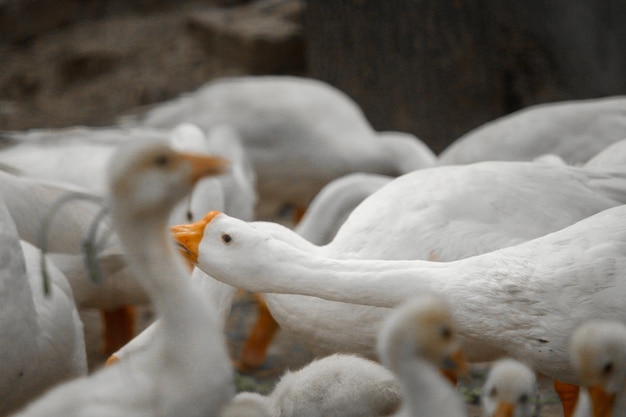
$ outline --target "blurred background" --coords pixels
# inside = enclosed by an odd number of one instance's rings
[[[375,129],[408,131],[420,137],[437,152],[465,132],[499,116],[536,103],[626,94],[626,3],[622,0],[530,0],[523,2],[504,2],[493,0],[399,0],[389,1],[367,0],[220,0],[209,1],[187,0],[0,0],[0,130],[86,125],[108,125],[121,116],[192,90],[214,78],[242,74],[293,74],[319,78],[345,91],[360,104]]]

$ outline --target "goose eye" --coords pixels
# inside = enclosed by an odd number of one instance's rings
[[[222,234],[221,238],[223,242],[228,244],[229,243],[232,241],[232,237],[228,234],[224,233],[226,234]]]
[[[162,154],[155,157],[154,160],[155,165],[160,167],[164,167],[168,165],[170,161],[170,158],[166,155]]]
[[[611,362],[607,362],[604,366],[602,370],[603,374],[607,375],[611,373],[613,370],[613,363]]]
[[[189,209],[186,214],[186,217],[189,222],[193,221],[193,215],[191,211]]]
[[[530,397],[526,394],[523,394],[519,397],[518,401],[520,404],[524,404],[528,402],[529,398]]]
[[[452,338],[453,334],[451,327],[445,326],[441,328],[441,335],[444,340],[448,340]]]
[[[492,399],[493,398],[497,396],[498,394],[498,392],[496,388],[494,387],[490,390],[489,395]]]

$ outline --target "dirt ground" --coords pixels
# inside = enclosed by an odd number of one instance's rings
[[[188,2],[184,7],[152,14],[125,16],[92,20],[61,28],[18,44],[0,44],[0,130],[17,130],[82,125],[109,125],[119,117],[140,107],[171,98],[196,87],[216,77],[245,74],[245,69],[207,53],[200,43],[189,34],[185,23],[188,16],[200,6]],[[313,355],[291,341],[288,336],[280,333],[270,349],[268,360],[260,369],[245,375],[238,375],[239,389],[269,391],[280,374],[287,368],[297,369],[312,359]],[[248,296],[241,296],[234,306],[227,330],[232,358],[236,358],[255,317],[255,302]],[[92,370],[102,366],[105,357],[99,352],[101,327],[98,312],[84,311],[82,315],[86,328],[89,362]],[[548,381],[542,380],[541,400],[542,404],[541,415],[548,417],[561,416],[560,407]],[[481,383],[485,365],[477,365],[473,373],[475,377],[473,382],[461,387],[468,399],[475,398],[475,387]],[[140,316],[141,327],[147,325],[153,318],[149,309],[142,309]],[[481,415],[478,406],[469,404],[470,416]]]

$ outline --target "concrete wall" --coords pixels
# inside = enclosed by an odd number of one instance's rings
[[[626,93],[626,3],[622,0],[534,0],[507,2],[499,0],[341,0],[316,0],[307,2],[306,23],[308,73],[343,89],[360,103],[377,129],[397,129],[416,133],[438,152],[463,133],[491,119],[531,104],[573,98],[584,98]]]

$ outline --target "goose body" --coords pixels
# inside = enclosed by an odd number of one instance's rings
[[[82,308],[99,308],[105,310],[115,309],[128,304],[144,304],[148,302],[146,293],[130,271],[118,238],[113,232],[100,249],[96,260],[102,274],[102,283],[95,283],[86,268],[82,244],[89,234],[89,230],[101,207],[93,201],[78,200],[70,202],[61,207],[53,216],[50,212],[53,206],[65,196],[80,193],[88,194],[84,190],[73,185],[14,175],[0,171],[0,193],[5,199],[7,208],[15,220],[16,227],[20,238],[36,246],[41,245],[41,231],[46,219],[50,219],[50,229],[46,240],[48,257],[61,269],[71,286],[77,305]],[[108,235],[112,232],[107,222],[103,222],[99,228],[98,236]]]
[[[586,162],[584,166],[589,168],[602,167],[606,167],[614,165],[622,165],[626,164],[626,139],[623,139],[608,146]]]
[[[17,415],[24,416],[52,415],[75,416],[181,415],[190,416],[217,415],[234,393],[233,377],[216,311],[199,297],[187,277],[187,269],[166,232],[169,213],[177,202],[191,191],[194,183],[203,176],[219,173],[223,168],[223,160],[175,153],[166,145],[136,141],[120,150],[113,160],[110,170],[111,204],[113,222],[136,276],[149,295],[157,313],[162,318],[161,327],[163,335],[146,354],[130,361],[96,371],[91,376],[60,385],[29,405]]]
[[[549,103],[532,106],[494,120],[476,128],[457,139],[440,154],[439,159],[440,164],[465,164],[489,160],[531,160],[541,155],[551,153],[559,156],[569,164],[582,164],[609,145],[624,138],[626,131],[626,96],[615,96],[603,98]]]
[[[315,360],[303,368],[296,371],[287,371],[281,378],[270,395],[266,396],[255,393],[241,393],[234,397],[232,402],[228,407],[232,410],[246,408],[261,410],[265,409],[270,417],[332,417],[389,416],[400,407],[400,389],[394,375],[380,364],[354,355],[336,354]]]
[[[231,285],[254,292],[302,295],[293,301],[302,304],[306,314],[292,313],[292,327],[308,334],[309,339],[335,350],[370,353],[375,337],[373,327],[387,312],[373,307],[392,307],[408,297],[429,289],[445,294],[458,321],[460,335],[470,361],[489,361],[504,356],[522,359],[534,369],[553,379],[575,384],[579,381],[569,362],[567,351],[567,337],[584,320],[594,317],[625,320],[626,314],[622,301],[626,293],[625,260],[622,255],[626,249],[626,206],[619,206],[601,212],[556,232],[510,247],[452,262],[334,259],[301,250],[245,222],[218,213],[205,227],[203,237],[197,248],[197,265],[213,277]],[[324,303],[317,303],[316,298],[363,305],[360,310],[347,304],[341,314],[328,314]]]
[[[160,105],[146,113],[140,122],[144,126],[170,128],[182,122],[192,122],[206,131],[215,125],[225,123],[235,128],[240,135],[257,173],[259,197],[267,212],[271,213],[287,203],[304,208],[324,185],[335,178],[354,172],[370,172],[396,176],[422,167],[434,165],[436,157],[428,147],[412,135],[375,132],[356,103],[342,92],[319,80],[289,76],[229,77],[210,82],[193,93]]]
[[[4,415],[18,408],[58,383],[88,373],[82,323],[78,315],[71,290],[64,276],[53,264],[49,263],[50,285],[50,294],[45,296],[40,266],[40,252],[33,246],[19,239],[16,228],[4,202],[0,199],[0,234],[2,258],[0,276],[0,415]]]

